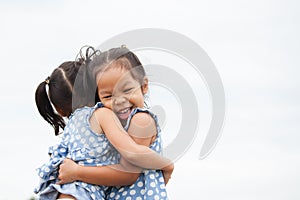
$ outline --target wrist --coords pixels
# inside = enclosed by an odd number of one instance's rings
[[[83,166],[79,165],[76,165],[74,168],[73,179],[76,181],[82,181],[84,176],[83,174],[84,168],[83,170]]]

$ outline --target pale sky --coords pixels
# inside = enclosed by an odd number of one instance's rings
[[[300,81],[299,76],[300,29],[299,2],[294,0],[260,1],[232,0],[228,1],[214,0],[208,2],[200,1],[153,1],[143,2],[135,0],[131,1],[98,1],[66,0],[46,2],[36,1],[15,1],[0,1],[1,78],[0,83],[1,96],[0,101],[0,120],[2,135],[0,142],[0,154],[2,158],[0,174],[0,200],[25,200],[30,198],[38,181],[35,168],[47,160],[47,148],[57,142],[52,129],[39,115],[35,106],[34,93],[37,86],[61,63],[66,60],[73,60],[80,47],[87,44],[96,46],[118,34],[135,29],[144,28],[158,28],[171,30],[182,34],[198,43],[213,61],[223,81],[226,97],[226,118],[221,138],[210,155],[203,160],[198,160],[199,152],[208,127],[211,114],[209,96],[200,77],[192,81],[199,107],[200,116],[199,133],[191,148],[175,163],[175,170],[167,189],[170,199],[194,199],[215,200],[219,199],[242,200],[252,199],[263,200],[299,199],[300,173],[300,132]],[[172,112],[181,113],[175,100],[167,102],[159,94],[160,90],[153,90],[153,103],[165,106],[167,121],[164,130],[167,145],[175,136],[178,121]],[[145,52],[140,56],[147,61],[154,60],[149,53]]]

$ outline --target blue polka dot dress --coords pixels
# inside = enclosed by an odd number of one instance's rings
[[[144,169],[141,173],[137,180],[134,184],[127,186],[115,187],[111,187],[107,195],[107,199],[112,200],[119,200],[117,199],[124,200],[163,200],[168,199],[165,185],[163,175],[161,170],[154,170]],[[139,112],[146,112],[150,114],[154,119],[156,123],[158,133],[154,142],[150,146],[151,149],[161,154],[162,149],[161,140],[161,132],[160,128],[158,124],[157,118],[154,114],[147,110],[137,108],[132,111],[128,119],[125,129],[127,131],[131,120],[133,115]]]
[[[78,109],[69,117],[69,121],[65,127],[62,140],[60,144],[49,148],[49,153],[51,156],[49,161],[37,169],[38,174],[40,178],[40,184],[35,190],[41,200],[52,200],[57,198],[58,193],[68,194],[73,196],[77,199],[88,200],[105,200],[109,187],[90,184],[78,181],[62,185],[55,184],[58,180],[58,168],[64,159],[65,158],[69,158],[81,165],[90,166],[104,166],[118,163],[120,158],[119,154],[106,137],[105,134],[99,134],[95,133],[90,129],[89,120],[94,110],[104,106],[100,103],[98,103],[93,107],[86,107]]]

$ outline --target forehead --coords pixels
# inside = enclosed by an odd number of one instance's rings
[[[114,67],[109,67],[97,74],[97,79],[98,83],[100,81],[104,83],[108,82],[108,80],[110,80],[109,82],[117,82],[124,79],[125,78],[130,78],[131,75],[129,70],[125,69],[126,68]]]
[[[125,70],[130,70],[132,68],[130,63],[128,59],[124,58],[119,58],[119,59],[111,61],[111,62],[104,64],[104,66],[99,65],[99,71],[96,70],[96,75],[98,80],[101,76],[102,76],[112,72],[112,73],[115,72],[120,73],[118,72],[124,73],[127,71]]]
[[[107,90],[111,91],[116,88],[118,87],[122,87],[126,85],[131,83],[138,84],[136,80],[134,80],[129,70],[123,68],[119,68],[111,67],[113,68],[109,68],[104,71],[99,73],[97,76],[97,80],[98,90],[101,91],[107,91]]]

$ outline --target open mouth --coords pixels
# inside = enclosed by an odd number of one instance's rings
[[[125,120],[128,119],[129,116],[131,112],[131,108],[126,108],[121,110],[117,112],[116,111],[116,115],[117,115],[119,119]]]

